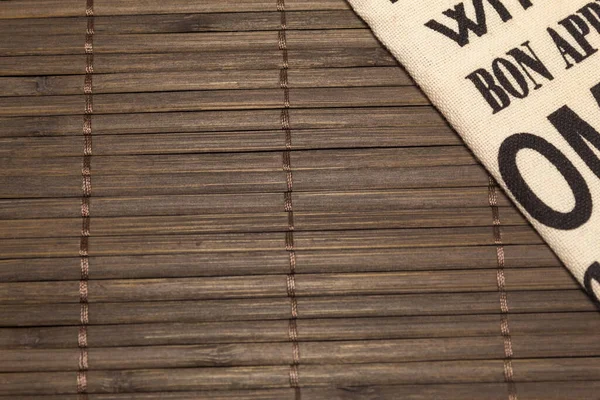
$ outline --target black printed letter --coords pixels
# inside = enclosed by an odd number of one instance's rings
[[[548,116],[548,119],[595,174],[600,178],[600,160],[585,141],[586,140],[597,149],[600,151],[600,133],[567,106],[564,106]],[[600,106],[600,84],[595,86],[591,90],[593,95]]]
[[[511,136],[504,140],[500,148],[498,159],[501,175],[511,193],[533,218],[550,227],[563,230],[569,230],[577,228],[588,221],[592,213],[592,197],[586,182],[577,169],[561,151],[549,142],[542,138],[528,133],[520,133]],[[517,163],[517,153],[523,149],[532,149],[542,155],[555,166],[567,182],[575,198],[575,206],[571,211],[564,213],[554,210],[543,202],[532,190],[521,175]]]

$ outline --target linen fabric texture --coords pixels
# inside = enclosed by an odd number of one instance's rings
[[[541,235],[597,303],[600,296],[600,50],[600,0],[349,0],[350,4],[409,73]]]

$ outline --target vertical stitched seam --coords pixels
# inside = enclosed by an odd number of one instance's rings
[[[290,387],[295,389],[295,398],[299,400],[301,396],[299,381],[300,350],[298,340],[298,330],[297,326],[298,310],[296,294],[296,253],[294,245],[294,220],[292,194],[293,190],[293,174],[291,160],[292,139],[289,112],[290,104],[288,78],[288,70],[289,66],[286,34],[287,26],[286,19],[285,0],[277,0],[277,9],[280,15],[280,27],[278,33],[278,45],[282,55],[282,63],[279,73],[279,85],[283,92],[283,105],[280,116],[281,129],[285,132],[285,148],[282,155],[282,167],[286,175],[286,183],[287,189],[284,195],[284,209],[288,217],[288,229],[285,235],[285,248],[289,256],[289,272],[286,279],[287,295],[290,300],[291,314],[288,326],[288,337],[292,345],[292,361],[290,365],[289,376]]]
[[[79,285],[80,309],[80,324],[78,332],[78,341],[79,353],[77,379],[77,391],[79,400],[87,400],[88,383],[87,372],[89,368],[88,355],[88,337],[89,311],[88,295],[89,261],[90,211],[90,198],[92,194],[91,166],[92,146],[93,85],[93,47],[94,25],[94,7],[93,0],[86,0],[86,7],[85,12],[87,23],[84,48],[86,63],[83,88],[85,101],[82,132],[83,136],[82,185],[81,210],[82,225],[79,250],[81,275]]]
[[[500,328],[504,347],[504,356],[503,365],[505,382],[507,383],[508,395],[508,400],[518,400],[516,386],[512,361],[513,357],[513,349],[508,316],[509,313],[508,296],[506,289],[506,283],[504,270],[505,268],[505,259],[504,248],[500,229],[501,225],[497,196],[497,187],[493,178],[489,175],[488,190],[488,195],[489,205],[492,209],[494,242],[496,246],[497,272],[496,276],[498,289],[501,314]]]

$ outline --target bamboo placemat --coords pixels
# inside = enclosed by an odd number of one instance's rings
[[[0,2],[0,398],[13,400],[353,399],[540,400],[597,398],[600,387],[599,311],[403,71],[343,0],[186,0],[129,2],[113,0],[15,0]]]

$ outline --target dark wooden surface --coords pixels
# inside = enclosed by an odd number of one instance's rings
[[[487,173],[405,73],[343,0],[286,0],[287,85],[282,84],[281,16],[276,0],[94,1],[93,94],[89,259],[87,349],[87,395],[77,394],[77,373],[80,369],[80,262],[84,95],[86,0],[15,0],[0,2],[0,398],[8,400],[182,400],[195,399],[330,400],[343,399],[536,400],[597,399],[600,388],[600,317],[598,310],[509,200],[498,190],[497,205],[505,269],[500,271],[492,205]],[[509,320],[515,398],[510,399],[505,369],[508,358],[502,320]],[[294,297],[298,308],[296,320],[289,305],[290,234],[296,257]],[[284,154],[288,151],[293,179],[293,234],[284,195],[289,189]],[[299,348],[298,390],[289,387],[294,341]],[[291,150],[281,120],[284,110],[290,118]],[[501,311],[501,295],[507,295],[508,314]],[[297,340],[290,333],[290,318],[297,328]],[[505,286],[499,286],[498,273],[504,274]]]

